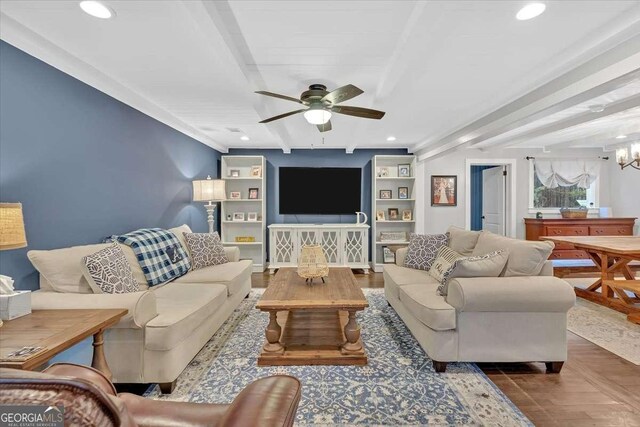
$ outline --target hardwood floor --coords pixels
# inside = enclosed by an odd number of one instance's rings
[[[569,332],[569,358],[560,374],[546,374],[544,363],[478,364],[486,374],[536,426],[640,426],[640,367],[629,362],[574,334]],[[381,288],[385,285],[381,273],[354,274],[362,287]],[[267,273],[253,275],[253,287],[267,287],[271,276]]]

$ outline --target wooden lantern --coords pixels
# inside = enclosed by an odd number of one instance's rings
[[[324,277],[328,275],[329,269],[326,257],[321,246],[317,245],[303,245],[299,258],[297,273],[302,277],[306,279],[306,281],[312,283],[314,278],[321,278],[324,284]]]

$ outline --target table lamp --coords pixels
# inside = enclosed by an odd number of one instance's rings
[[[11,250],[26,247],[27,243],[21,203],[0,203],[0,250]],[[0,275],[0,294],[6,295],[10,295],[14,294],[13,287],[14,280],[7,276]]]
[[[193,180],[193,201],[207,202],[204,206],[208,215],[207,219],[209,226],[209,233],[214,233],[214,214],[217,202],[226,200],[226,196],[225,181],[220,179],[213,179],[208,175],[206,180]]]

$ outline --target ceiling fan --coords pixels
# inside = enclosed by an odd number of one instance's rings
[[[326,86],[321,84],[311,84],[309,88],[300,95],[300,99],[288,96],[265,91],[256,91],[255,93],[291,101],[307,106],[307,108],[297,110],[285,113],[260,121],[259,123],[266,123],[287,117],[295,114],[302,113],[307,121],[311,124],[317,125],[319,132],[325,132],[332,129],[330,120],[332,113],[338,113],[358,117],[372,119],[381,119],[385,114],[385,112],[359,107],[336,105],[340,103],[353,98],[364,92],[356,86],[350,84],[328,92]]]

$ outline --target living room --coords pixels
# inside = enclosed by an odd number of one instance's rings
[[[640,1],[232,1],[1,0],[0,5],[0,400],[1,417],[25,413],[5,405],[64,407],[65,423],[83,425],[588,425],[635,425],[640,423],[640,221]],[[91,417],[72,401],[84,397]]]

